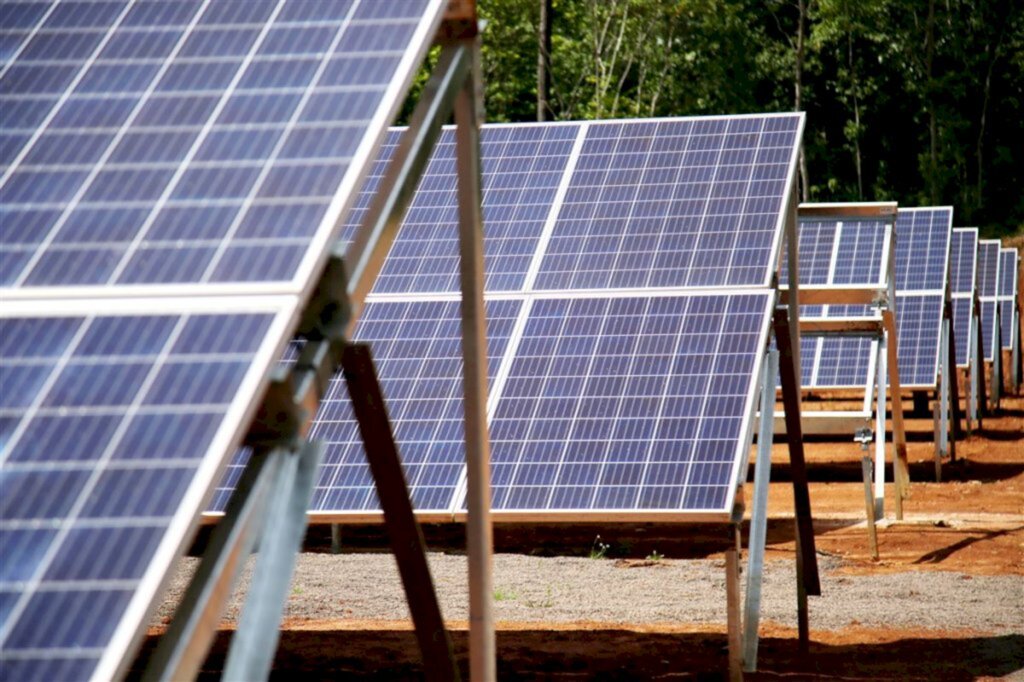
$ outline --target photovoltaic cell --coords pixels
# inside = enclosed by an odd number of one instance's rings
[[[96,285],[244,283],[254,280],[289,283],[320,257],[310,245],[326,241],[371,158],[370,154],[430,38],[444,4],[441,0],[368,1],[263,0],[248,2],[103,2],[5,6],[0,41],[7,59],[0,74],[0,108],[5,112],[0,147],[0,285],[11,288]]]
[[[802,127],[802,114],[624,122],[603,122],[589,127],[540,268],[535,287],[542,290],[657,287],[767,286],[775,267],[784,202],[791,185]]]
[[[485,290],[495,292],[521,290],[543,229],[554,206],[555,195],[564,175],[579,125],[527,125],[486,125],[481,130],[482,200],[485,231]],[[454,129],[446,128],[442,133],[410,205],[397,238],[374,289],[374,294],[454,292],[459,290],[458,216]],[[350,216],[343,235],[349,239],[364,217],[402,132],[397,129],[392,130]]]
[[[495,511],[634,509],[726,512],[736,480],[745,423],[756,386],[756,365],[763,352],[772,297],[767,291],[758,295],[548,299],[534,301],[491,426],[493,503]]]
[[[175,553],[179,552],[226,451],[242,426],[238,421],[260,384],[277,339],[267,340],[278,313],[107,314],[3,318],[0,350],[0,524],[0,679],[89,679],[105,654],[120,658],[140,625]],[[120,651],[106,651],[115,639],[121,643]]]
[[[751,411],[756,366],[766,349],[772,278],[791,188],[803,115],[787,115],[485,126],[482,133],[485,252],[492,381],[489,410],[492,438],[497,510],[523,510],[524,492],[550,483],[553,493],[542,509],[585,514],[599,508],[721,513],[730,501],[749,442],[742,427]],[[410,205],[356,336],[372,342],[417,511],[459,512],[464,481],[457,306],[452,298],[458,287],[456,200],[452,131],[445,130]],[[312,431],[329,444],[313,504],[313,514],[377,513],[379,508],[342,385],[335,382]],[[541,465],[532,434],[522,443],[511,437],[512,429],[531,429],[529,418],[516,412],[529,404],[523,392],[531,380],[544,416],[537,422],[550,453],[560,446],[567,472],[588,469],[593,446],[584,439],[602,421],[611,428],[614,416],[590,414],[595,407],[622,404],[625,411],[661,406],[619,426],[590,482],[567,485],[555,473],[550,480],[515,478]],[[349,236],[364,216],[401,132],[392,130],[343,233]],[[643,438],[651,453],[642,478],[629,482],[636,469],[627,466]],[[571,278],[555,262],[575,249],[599,243],[615,252],[578,251]],[[246,455],[240,451],[212,507],[222,508]],[[712,296],[689,288],[733,284],[758,288]],[[575,401],[580,407],[556,425],[550,419]],[[591,498],[569,496],[563,487],[588,488]],[[573,354],[600,354],[588,370]],[[549,376],[531,374],[547,356]],[[673,288],[644,296],[636,288]],[[690,263],[661,261],[673,252]],[[537,344],[550,344],[553,354],[541,355]],[[634,392],[661,386],[651,397]],[[626,393],[593,393],[618,386]],[[617,215],[627,203],[637,210]],[[632,338],[642,354],[628,350]],[[543,378],[567,378],[548,385]]]
[[[836,221],[818,220],[798,220],[798,256],[800,267],[800,284],[817,285],[828,284],[831,278],[832,264],[836,234],[838,226]],[[788,250],[783,250],[780,280],[782,284],[789,285],[788,266]]]
[[[1018,273],[1019,269],[1018,252],[1017,248],[1005,248],[1000,250],[999,285],[998,291],[1000,310],[1001,338],[1003,349],[1011,350],[1013,340],[1012,330],[1017,321],[1017,312],[1019,303],[1018,288]]]

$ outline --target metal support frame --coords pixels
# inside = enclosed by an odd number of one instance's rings
[[[473,681],[496,679],[496,643],[493,612],[493,579],[492,575],[493,543],[491,514],[490,455],[487,415],[488,381],[487,372],[486,313],[483,295],[484,287],[483,226],[481,203],[480,127],[483,119],[479,36],[461,39],[462,48],[471,53],[471,69],[458,93],[455,103],[456,135],[456,160],[458,180],[459,228],[463,366],[463,381],[467,474],[467,547],[469,570],[469,643],[470,676]]]
[[[195,678],[215,636],[220,618],[247,557],[259,547],[260,553],[250,594],[259,594],[259,599],[247,603],[229,654],[236,671],[246,671],[233,679],[264,679],[268,676],[277,639],[279,623],[298,550],[306,524],[306,515],[321,454],[320,446],[296,441],[292,446],[254,452],[227,506],[224,517],[214,530],[199,566],[170,625],[149,661],[143,679],[148,682]]]
[[[885,455],[886,443],[885,431],[886,419],[886,389],[888,381],[887,360],[887,341],[884,332],[879,341],[876,367],[875,396],[876,409],[874,478],[874,500],[872,511],[868,514],[870,524],[876,519],[884,518]],[[902,503],[898,501],[896,505],[898,518],[902,518]],[[899,495],[895,496],[899,501]]]
[[[776,344],[779,351],[779,364],[791,467],[797,534],[798,572],[802,572],[801,587],[809,595],[820,596],[820,580],[817,566],[814,535],[800,417],[799,372],[792,353],[793,342],[786,309],[775,308],[774,325]]]
[[[949,409],[951,397],[949,374],[948,351],[950,343],[950,324],[948,319],[944,316],[941,323],[940,348],[940,355],[941,375],[937,400],[939,418],[937,436],[935,444],[936,454],[937,477],[940,477],[941,465],[941,459],[950,455],[949,433],[950,429],[949,418]]]
[[[731,682],[742,682],[743,676],[742,644],[743,638],[741,618],[740,577],[740,563],[739,558],[741,543],[740,525],[732,522],[729,526],[730,540],[730,546],[725,552],[727,617],[728,665],[729,678]]]
[[[226,680],[249,680],[268,679],[279,639],[281,618],[288,598],[292,576],[305,533],[308,510],[324,447],[320,443],[302,442],[287,456],[279,457],[281,464],[270,491],[259,549],[248,594],[229,650],[222,677]]]
[[[867,525],[869,537],[869,546],[871,553],[873,559],[877,560],[879,556],[877,537],[875,510],[875,505],[872,499],[872,466],[870,458],[866,456],[862,458],[862,473],[864,485],[866,512]]]
[[[762,417],[759,425],[754,487],[748,539],[748,551],[746,593],[744,604],[743,627],[743,671],[756,672],[759,637],[759,627],[767,525],[767,503],[771,469],[775,399],[775,380],[779,367],[778,350],[768,352],[762,379],[760,409]]]
[[[998,410],[1000,406],[1003,388],[1003,373],[1001,327],[1001,307],[997,299],[994,306],[994,326],[992,342],[994,347],[991,375],[991,387],[992,403],[993,409]]]
[[[1011,337],[1011,349],[1010,353],[1011,357],[1010,378],[1011,389],[1015,395],[1019,393],[1024,367],[1022,367],[1021,346],[1021,316],[1015,300],[1012,312]]]
[[[980,347],[979,338],[980,329],[977,315],[978,305],[976,295],[971,301],[971,315],[968,335],[968,371],[964,374],[969,386],[967,393],[966,417],[965,422],[969,436],[974,428],[981,429],[981,399],[979,395],[984,385],[983,377],[979,377],[979,368],[983,370],[983,363],[979,361],[979,351]]]
[[[944,307],[940,344],[941,379],[937,397],[940,404],[939,432],[936,447],[936,481],[941,480],[941,458],[948,457],[954,462],[956,457],[956,441],[961,438],[960,423],[961,417],[958,378],[956,369],[955,340],[953,326],[951,300],[947,297]]]

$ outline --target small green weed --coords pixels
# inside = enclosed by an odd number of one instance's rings
[[[610,545],[601,541],[601,536],[597,535],[592,545],[589,556],[590,559],[601,559],[605,558],[610,547]]]
[[[509,601],[517,599],[518,595],[513,592],[509,590],[505,590],[501,588],[497,588],[494,592],[494,599],[499,602],[504,601]]]

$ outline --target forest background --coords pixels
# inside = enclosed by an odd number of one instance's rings
[[[898,201],[902,206],[954,205],[956,226],[978,226],[985,238],[1024,233],[1024,0],[477,0],[481,18],[488,22],[482,40],[487,122],[507,122],[726,114],[797,110],[807,111],[801,172],[802,201]],[[428,64],[417,83],[425,82]]]

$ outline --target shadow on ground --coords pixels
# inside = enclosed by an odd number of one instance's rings
[[[540,630],[500,630],[497,637],[499,679],[506,680],[639,680],[660,678],[710,680],[724,679],[726,635],[714,632],[663,633],[608,629]],[[970,680],[1008,675],[1024,668],[1024,636],[913,637],[874,643],[828,643],[844,637],[842,633],[825,633],[824,641],[813,641],[808,655],[800,656],[793,633],[778,633],[761,639],[759,672],[746,678],[751,680],[810,679],[820,676],[830,679]],[[302,631],[283,631],[272,680],[420,680],[422,676],[413,632],[389,630],[358,630]],[[219,679],[229,635],[221,631],[199,679]],[[466,632],[453,632],[454,646],[465,676]],[[157,638],[150,637],[143,652],[148,651]]]

